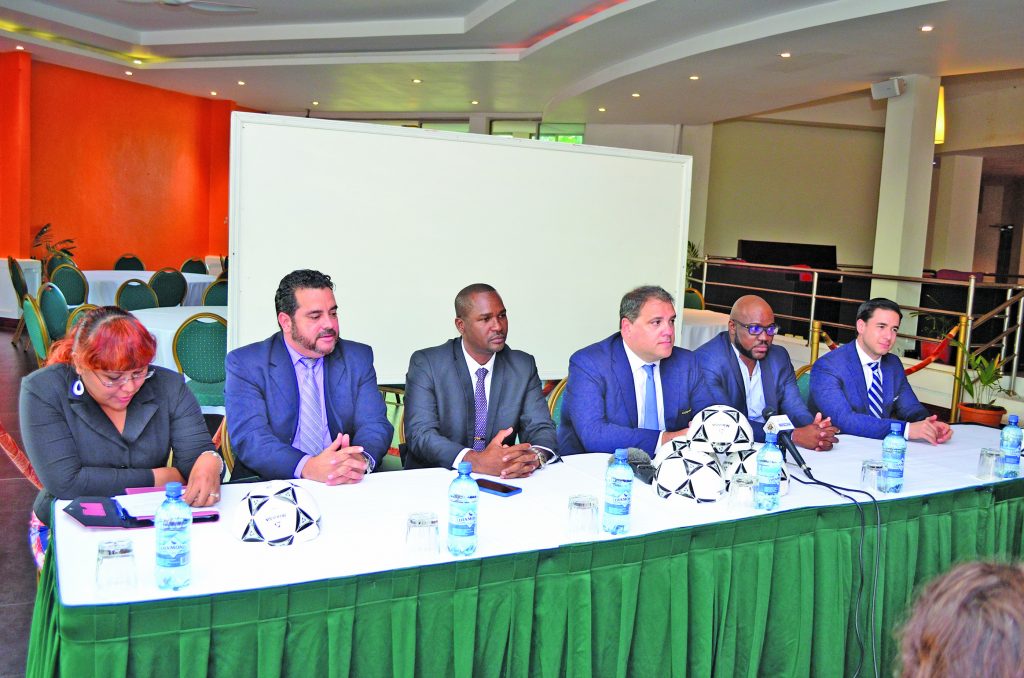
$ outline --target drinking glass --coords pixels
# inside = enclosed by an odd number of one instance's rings
[[[989,482],[1001,479],[1003,474],[1002,454],[1001,450],[993,448],[984,448],[980,451],[978,464],[977,477],[984,482]]]
[[[436,513],[432,512],[417,512],[409,514],[407,519],[406,542],[407,551],[411,554],[421,556],[435,556],[439,553],[440,547],[438,520]]]
[[[882,460],[872,459],[863,462],[861,472],[861,485],[863,489],[871,493],[886,493],[888,488],[888,483],[885,466]]]
[[[730,481],[727,503],[730,510],[735,511],[745,511],[752,510],[754,506],[754,492],[756,483],[756,479],[754,475],[746,473],[735,473]]]
[[[110,593],[134,589],[137,583],[133,544],[130,540],[122,538],[101,541],[98,545],[96,565],[95,580],[97,591],[103,593]]]
[[[568,537],[573,540],[587,540],[596,538],[598,534],[598,499],[590,495],[574,495],[568,499]]]

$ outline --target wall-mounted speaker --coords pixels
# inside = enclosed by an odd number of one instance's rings
[[[894,77],[878,83],[871,84],[871,92],[873,99],[878,100],[892,98],[900,95],[906,90],[906,84],[903,78]]]

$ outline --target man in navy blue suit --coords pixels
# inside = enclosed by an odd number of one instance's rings
[[[237,459],[233,478],[257,475],[263,479],[309,478],[331,485],[359,482],[366,473],[374,469],[391,444],[393,430],[377,385],[371,347],[338,338],[338,309],[330,277],[317,271],[299,270],[284,276],[274,297],[280,331],[265,340],[236,349],[227,355],[225,394],[229,437]]]
[[[571,355],[558,438],[560,455],[584,452],[609,452],[619,448],[637,447],[653,455],[660,445],[685,432],[693,415],[714,403],[704,387],[701,373],[692,352],[675,346],[675,310],[673,297],[661,287],[644,286],[627,293],[620,303],[620,332]]]
[[[898,305],[886,298],[876,298],[865,302],[858,308],[856,324],[858,335],[855,340],[821,357],[812,368],[810,385],[812,400],[844,432],[864,437],[882,439],[888,434],[892,423],[900,423],[906,439],[926,441],[932,444],[945,443],[952,435],[952,429],[929,412],[919,401],[910,386],[899,358],[889,353],[896,340],[902,314]]]
[[[801,447],[822,451],[831,449],[837,441],[835,436],[838,431],[828,418],[811,414],[800,395],[791,361],[786,349],[773,343],[777,330],[772,309],[760,296],[749,295],[738,298],[731,309],[728,329],[695,350],[707,386],[716,404],[724,404],[736,408],[748,418],[758,442],[764,440],[764,410],[771,409],[775,414],[788,416],[793,425],[792,441]]]

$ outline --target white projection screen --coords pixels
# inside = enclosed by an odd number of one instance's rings
[[[372,345],[380,384],[403,384],[411,352],[455,337],[453,299],[469,283],[488,282],[502,294],[509,316],[508,345],[535,355],[542,380],[566,376],[569,354],[618,330],[618,305],[623,293],[640,284],[661,284],[680,299],[684,283],[692,159],[686,156],[344,122],[237,113],[232,116],[230,210],[229,349],[263,339],[278,330],[273,300],[277,284],[286,273],[299,268],[321,269],[335,280],[342,337]]]

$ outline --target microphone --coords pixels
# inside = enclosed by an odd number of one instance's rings
[[[793,442],[790,433],[795,428],[788,416],[778,414],[772,408],[765,408],[762,415],[766,421],[764,428],[765,432],[776,432],[780,446],[797,464],[807,476],[813,478],[810,467],[806,463],[797,447]]]
[[[652,464],[651,456],[645,451],[639,448],[631,447],[626,449],[628,453],[627,462],[633,471],[635,477],[646,484],[652,484],[656,469]],[[610,455],[608,463],[610,465],[614,460],[614,455]]]

